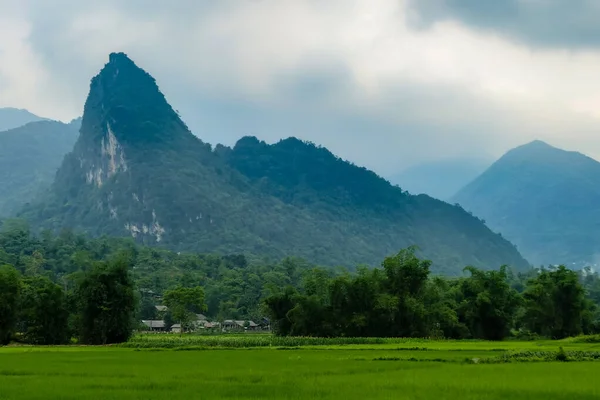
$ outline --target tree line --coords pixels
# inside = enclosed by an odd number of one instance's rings
[[[53,345],[66,344],[75,341],[82,344],[99,345],[126,342],[135,329],[140,327],[137,313],[140,303],[140,297],[136,292],[136,287],[130,272],[130,262],[124,253],[107,262],[97,262],[87,271],[78,276],[71,289],[67,290],[43,276],[22,276],[18,270],[8,265],[0,266],[0,345],[16,340],[26,343],[40,345]],[[203,287],[192,287],[188,288],[179,286],[164,292],[163,303],[169,307],[169,316],[181,324],[182,329],[189,327],[197,312],[205,310]]]
[[[68,291],[45,276],[33,275],[22,276],[18,270],[8,265],[0,266],[0,344],[7,344],[18,335],[18,339],[26,343],[42,345],[53,345],[70,343],[71,338],[77,338],[81,344],[103,344],[123,342],[129,338],[134,326],[134,313],[136,305],[136,298],[127,260],[123,256],[107,262],[97,262],[86,272],[78,277],[72,289]]]
[[[73,289],[78,278],[96,262],[107,262],[121,254],[131,263],[129,270],[136,287],[135,291],[140,303],[137,313],[137,319],[160,319],[154,306],[161,303],[165,291],[179,286],[188,287],[201,286],[204,290],[206,309],[203,313],[213,319],[260,320],[264,315],[261,309],[261,301],[279,288],[287,286],[301,287],[303,274],[316,266],[302,259],[290,257],[279,260],[251,257],[238,254],[223,255],[204,253],[178,253],[160,248],[138,245],[130,238],[99,237],[93,238],[78,234],[66,229],[56,234],[46,231],[36,234],[32,233],[25,222],[17,220],[6,220],[3,225],[0,220],[0,265],[11,265],[24,276],[44,276],[68,291]]]
[[[279,335],[334,337],[431,337],[461,339],[472,338],[492,340],[501,340],[511,336],[524,338],[537,336],[557,339],[582,334],[596,333],[600,331],[598,308],[600,282],[597,275],[588,270],[578,273],[563,266],[537,269],[515,275],[507,267],[486,271],[470,267],[464,269],[468,276],[457,278],[430,277],[430,261],[420,259],[415,255],[414,248],[408,248],[383,261],[382,268],[361,268],[355,274],[348,273],[332,278],[318,269],[307,275],[303,289],[288,287],[265,299],[265,309],[271,318],[274,331]]]
[[[177,323],[190,330],[195,313],[204,313],[213,320],[236,319],[260,321],[264,315],[261,309],[262,300],[286,285],[300,287],[303,273],[314,266],[301,259],[289,258],[274,262],[269,260],[249,259],[242,255],[226,255],[185,253],[181,254],[163,249],[140,246],[130,239],[106,237],[90,238],[65,229],[56,235],[46,230],[35,236],[23,220],[4,220],[0,225],[0,344],[14,339],[33,344],[57,344],[75,341],[88,344],[112,343],[126,340],[134,329],[141,328],[140,321],[150,319],[164,319],[169,326]],[[155,305],[167,305],[170,311],[160,316]]]
[[[294,257],[277,261],[248,258],[242,255],[184,254],[136,245],[132,240],[105,237],[93,239],[66,230],[56,235],[46,232],[35,236],[20,221],[4,222],[0,230],[0,341],[5,342],[13,338],[36,344],[67,343],[76,338],[80,343],[101,344],[126,340],[142,319],[159,319],[155,305],[168,304],[170,311],[165,319],[189,328],[194,313],[204,313],[212,320],[239,319],[260,321],[267,316],[275,333],[282,335],[335,336],[392,336],[502,339],[508,336],[526,337],[539,336],[557,338],[598,331],[598,305],[600,301],[600,278],[592,270],[572,271],[564,267],[543,268],[517,273],[506,267],[495,270],[483,270],[467,267],[461,277],[432,276],[429,261],[417,258],[414,248],[402,250],[399,254],[385,259],[378,268],[359,267],[354,270],[320,267]]]

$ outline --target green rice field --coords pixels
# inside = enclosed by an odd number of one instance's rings
[[[405,339],[360,339],[276,338],[266,335],[211,336],[146,335],[134,337],[129,343],[117,346],[97,347],[72,346],[56,347],[38,347],[16,346],[0,348],[0,399],[334,399],[600,399],[600,386],[597,379],[600,372],[600,345],[595,340],[573,339],[561,341],[519,342],[445,341]]]

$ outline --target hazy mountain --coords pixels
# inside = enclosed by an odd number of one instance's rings
[[[92,234],[129,235],[146,244],[161,245],[174,249],[229,253],[238,252],[276,257],[299,256],[327,265],[339,264],[378,263],[386,256],[412,244],[420,245],[423,255],[433,259],[436,272],[456,273],[468,264],[490,268],[506,263],[520,268],[528,265],[512,244],[493,233],[481,222],[461,209],[426,196],[410,196],[370,171],[337,158],[326,149],[291,138],[270,146],[251,137],[242,138],[233,148],[218,146],[215,150],[192,134],[167,102],[151,76],[136,66],[125,54],[110,54],[109,62],[92,81],[85,107],[79,139],[59,170],[50,194],[21,214],[39,225],[55,229],[69,226]]]
[[[561,150],[540,141],[536,141],[509,151],[480,176],[459,192],[451,201],[461,203],[464,208],[485,219],[490,227],[510,239],[531,262],[549,264],[595,263],[600,261],[600,163],[580,153]]]
[[[462,188],[482,173],[493,162],[483,158],[475,158],[471,159],[456,159],[437,161],[419,164],[410,167],[400,173],[390,177],[390,181],[412,194],[426,194],[442,200],[448,200]]]
[[[44,119],[33,114],[26,110],[13,108],[0,108],[0,132],[16,128],[24,125],[31,122],[40,121]]]
[[[40,121],[29,123],[23,126],[0,133],[0,216],[7,216],[16,212],[35,197],[41,190],[48,189],[64,157],[72,149],[78,134],[78,124],[65,124],[53,121]]]

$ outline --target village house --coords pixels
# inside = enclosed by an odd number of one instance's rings
[[[222,324],[223,331],[224,330],[236,330],[239,328],[235,321],[233,320],[224,320]]]
[[[224,330],[233,331],[258,330],[259,329],[259,325],[252,321],[236,320],[226,320],[222,323],[222,327]]]
[[[217,329],[219,328],[221,324],[218,322],[210,322],[206,321],[203,327],[206,329]]]
[[[268,322],[266,326],[263,320],[260,324],[258,324],[251,320],[234,320],[230,319],[226,320],[221,323],[216,321],[212,322],[203,314],[195,314],[195,319],[191,322],[191,326],[185,331],[212,330],[220,330],[233,332],[256,331],[265,329],[269,329]],[[142,322],[149,331],[156,332],[162,332],[181,333],[181,324],[177,323],[168,328],[164,320],[143,320]],[[164,314],[169,309],[165,306],[160,305],[155,306],[157,311]]]
[[[151,331],[158,332],[162,332],[167,330],[165,324],[166,323],[162,320],[142,320],[142,323]]]
[[[248,320],[247,329],[250,330],[257,330],[261,327],[259,325],[254,322],[250,320],[249,322]]]

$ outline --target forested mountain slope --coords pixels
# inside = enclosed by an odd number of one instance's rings
[[[507,238],[517,245],[518,249],[533,263],[581,265],[598,263],[600,259],[600,163],[580,153],[561,150],[540,141],[536,141],[509,151],[480,176],[460,191],[452,200],[486,221],[493,230],[500,232]]]
[[[516,267],[527,267],[527,263],[509,242],[489,230],[484,224],[461,209],[425,196],[411,196],[366,169],[357,167],[332,155],[328,150],[291,138],[271,146],[252,138],[242,138],[233,149],[218,146],[215,150],[192,134],[160,92],[153,78],[121,53],[112,53],[108,63],[92,81],[85,107],[79,139],[59,170],[50,194],[21,213],[37,225],[57,230],[67,226],[96,235],[130,235],[145,244],[166,246],[171,249],[264,255],[279,258],[294,255],[327,265],[377,264],[384,257],[410,245],[417,244],[425,256],[432,259],[434,271],[456,274],[467,264],[488,268],[509,264]]]
[[[76,122],[72,124],[65,124],[53,121],[30,122],[23,126],[0,133],[0,217],[7,216],[15,213],[42,191],[50,187],[65,155],[72,150],[78,134],[78,126]]]

